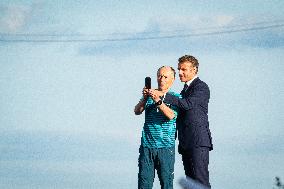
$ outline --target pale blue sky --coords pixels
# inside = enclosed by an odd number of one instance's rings
[[[199,75],[201,79],[207,82],[211,90],[209,109],[210,126],[213,137],[214,148],[210,156],[210,174],[213,189],[263,189],[272,188],[275,176],[280,176],[284,181],[284,138],[283,119],[284,83],[283,75],[284,69],[284,2],[279,0],[265,1],[220,1],[133,1],[57,1],[0,1],[0,114],[0,188],[13,189],[23,189],[38,188],[44,189],[95,188],[137,188],[137,163],[141,132],[144,116],[135,116],[132,110],[140,98],[145,76],[151,76],[155,82],[156,70],[163,65],[177,66],[177,59],[184,54],[191,54],[197,57],[200,63]],[[180,156],[176,153],[175,188],[179,188],[176,181],[184,175]],[[172,89],[179,92],[183,84],[177,79]],[[159,188],[158,180],[155,180],[155,189]],[[142,38],[155,38],[150,40],[138,40]],[[46,39],[50,42],[38,42]],[[109,41],[114,39],[122,41]]]

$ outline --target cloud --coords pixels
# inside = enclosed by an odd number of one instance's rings
[[[157,24],[163,33],[163,31],[184,30],[197,30],[205,28],[216,27],[225,26],[230,24],[234,19],[234,17],[230,15],[225,15],[205,16],[194,15],[192,16],[178,16],[166,17],[156,18],[149,23],[153,22]]]
[[[119,39],[120,36],[113,36],[109,35],[106,41],[107,42],[83,44],[79,49],[79,55],[118,54],[135,54],[140,53],[147,54],[155,52],[167,53],[172,52],[179,52],[185,49],[192,51],[196,50],[200,51],[201,50],[205,51],[247,48],[282,48],[284,45],[283,27],[273,27],[278,24],[284,26],[284,22],[277,21],[276,17],[261,17],[257,18],[245,17],[236,17],[232,15],[217,15],[213,16],[199,16],[185,17],[179,16],[154,18],[149,20],[148,24],[143,31],[121,36],[121,38],[127,40],[117,41],[112,41],[108,39]]]
[[[284,20],[276,16],[259,15],[255,15],[251,17],[238,17],[231,15],[224,15],[202,16],[196,15],[198,16],[182,17],[158,18],[150,22],[149,26],[153,26],[160,29],[156,36],[176,36],[178,42],[179,37],[186,36],[182,39],[190,43],[194,42],[194,44],[202,44],[206,47],[218,46],[221,47],[233,47],[237,45],[246,46],[269,48],[279,47],[284,45],[284,28]],[[145,30],[156,31],[150,27]]]
[[[220,15],[218,16],[217,16],[214,18],[217,26],[225,26],[230,24],[234,19],[234,17],[229,15]]]
[[[0,30],[2,30],[2,32],[6,32],[11,33],[16,32],[22,29],[26,24],[30,15],[31,9],[31,7],[27,6],[22,6],[16,5],[18,6],[13,6],[1,7],[2,11],[3,9],[3,14],[4,14],[0,21]]]

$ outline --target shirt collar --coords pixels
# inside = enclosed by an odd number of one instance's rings
[[[192,79],[184,83],[188,85],[186,86],[190,86],[190,85],[194,79],[195,79],[199,76],[197,75],[195,75]]]

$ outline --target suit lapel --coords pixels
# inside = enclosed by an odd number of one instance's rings
[[[192,91],[191,90],[196,83],[196,81],[197,83],[199,79],[197,76],[197,78],[193,80],[186,90],[183,89],[180,94],[182,97],[183,98],[185,98],[187,95],[188,94]]]
[[[183,92],[182,90],[183,94],[184,95],[190,93],[192,89],[200,79],[197,77],[197,78],[193,80],[189,86],[186,91]]]

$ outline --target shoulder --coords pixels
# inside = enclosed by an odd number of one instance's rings
[[[195,82],[194,83],[195,88],[196,87],[205,88],[209,90],[209,87],[205,82],[198,78],[197,77]]]
[[[167,92],[167,94],[178,97],[180,97],[182,96],[178,93],[172,91],[168,91],[170,92]]]

